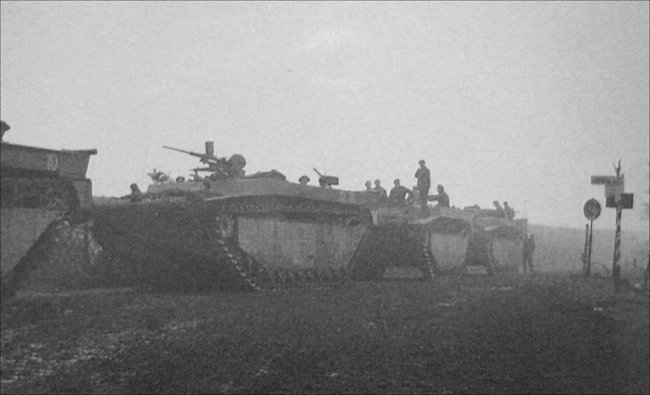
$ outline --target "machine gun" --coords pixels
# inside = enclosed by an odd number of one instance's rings
[[[192,169],[195,173],[199,171],[205,171],[213,173],[210,177],[218,179],[225,178],[240,177],[244,175],[244,168],[246,164],[246,160],[242,155],[236,154],[227,159],[225,158],[219,158],[214,155],[214,143],[210,141],[206,141],[206,152],[202,153],[189,151],[167,146],[162,146],[164,148],[188,154],[192,156],[200,158],[201,162],[207,165],[206,167]]]
[[[329,176],[321,174],[316,168],[312,168],[319,176],[319,183],[321,187],[326,187],[331,188],[332,185],[339,185],[339,178],[334,176]]]

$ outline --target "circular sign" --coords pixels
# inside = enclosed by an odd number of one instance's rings
[[[601,206],[599,202],[595,199],[591,199],[585,202],[583,210],[584,214],[587,219],[592,221],[599,217],[599,216],[601,212]]]

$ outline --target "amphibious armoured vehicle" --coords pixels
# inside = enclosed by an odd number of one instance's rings
[[[0,192],[1,254],[2,296],[11,295],[15,287],[13,281],[16,268],[49,227],[58,221],[65,220],[72,222],[80,220],[82,212],[90,207],[92,200],[92,185],[86,174],[90,156],[96,154],[97,150],[55,150],[15,144],[4,141],[4,134],[10,127],[2,120],[2,140],[0,144]]]
[[[239,154],[228,159],[215,157],[212,142],[207,142],[205,154],[167,147],[199,158],[207,167],[193,169],[195,175],[188,180],[168,176],[156,171],[150,174],[153,182],[144,193],[132,184],[132,192],[119,203],[95,207],[93,235],[107,250],[140,268],[133,276],[166,288],[233,288],[256,289],[296,282],[329,281],[342,278],[365,279],[381,278],[389,266],[409,266],[418,268],[426,279],[438,273],[463,271],[467,266],[484,266],[489,272],[517,267],[521,251],[521,237],[526,231],[526,222],[487,217],[478,211],[431,207],[425,212],[412,206],[387,207],[377,193],[338,190],[331,187],[339,183],[336,177],[320,175],[318,187],[290,182],[276,170],[250,175],[245,174],[245,159]]]
[[[206,153],[182,151],[199,158],[207,167],[194,169],[195,175],[188,180],[179,178],[174,181],[155,172],[150,174],[154,182],[143,193],[134,185],[131,192],[121,203],[98,206],[94,209],[94,236],[106,250],[138,265],[155,265],[143,272],[152,273],[151,277],[141,279],[168,288],[233,288],[256,289],[263,287],[275,287],[291,282],[333,281],[347,276],[351,259],[363,236],[373,224],[370,208],[379,203],[380,195],[332,189],[332,185],[339,181],[334,176],[321,176],[318,187],[289,182],[282,174],[274,170],[250,175],[245,174],[245,159],[240,155],[233,155],[229,159],[215,157],[212,142],[206,142]],[[198,172],[206,172],[207,176],[199,176]]]

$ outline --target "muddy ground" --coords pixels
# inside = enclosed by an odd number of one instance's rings
[[[24,293],[1,307],[1,393],[69,392],[91,393],[465,393],[648,393],[648,293],[628,287],[615,295],[608,279],[588,279],[556,273],[529,277],[513,274],[494,276],[439,277],[431,281],[397,280],[370,282],[351,282],[324,287],[303,285],[296,289],[250,293],[206,293],[198,294],[156,293],[134,289],[107,289],[48,294]]]

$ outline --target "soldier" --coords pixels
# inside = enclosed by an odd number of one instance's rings
[[[395,178],[394,183],[394,187],[391,189],[388,200],[389,200],[389,205],[398,206],[402,206],[406,204],[407,200],[413,196],[413,194],[411,190],[405,187],[400,185],[400,180]]]
[[[428,200],[437,201],[439,203],[435,206],[437,207],[445,207],[449,208],[450,207],[449,202],[449,197],[444,190],[444,186],[440,185],[437,185],[437,190],[438,194],[428,197]]]
[[[430,173],[429,169],[425,165],[424,159],[419,161],[420,168],[416,170],[415,176],[417,179],[417,187],[419,195],[418,200],[423,211],[427,208],[427,199],[430,188]]]
[[[504,204],[504,208],[506,219],[511,220],[513,220],[515,215],[515,210],[507,204],[509,203],[504,201],[503,206]]]
[[[373,189],[373,191],[378,192],[380,195],[380,199],[382,203],[385,203],[387,199],[387,194],[386,190],[382,187],[381,186],[379,178],[374,181],[375,186]]]
[[[306,185],[308,184],[310,180],[308,176],[304,175],[299,178],[299,183],[302,185]]]
[[[141,191],[136,183],[132,183],[130,186],[131,192],[131,194],[124,196],[129,199],[131,203],[141,202],[144,198],[145,194],[141,192]]]
[[[496,211],[496,217],[503,218],[505,218],[505,212],[503,208],[500,203],[496,200],[492,202],[494,206]]]
[[[372,185],[369,179],[365,182],[366,192],[373,192]]]
[[[11,128],[10,127],[6,122],[0,120],[0,130],[1,134],[0,137],[0,141],[2,141],[4,135],[6,131],[7,131]]]
[[[533,265],[533,255],[535,248],[535,244],[534,237],[532,234],[524,238],[523,249],[523,272],[526,273],[529,271],[532,273],[534,272]]]

